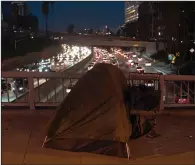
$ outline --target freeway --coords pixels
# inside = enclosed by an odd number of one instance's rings
[[[39,84],[40,85],[37,89],[38,83],[38,81],[35,81],[34,87],[36,88],[35,92],[36,94],[35,102],[38,103],[61,103],[71,90],[71,89],[77,82],[78,77],[80,77],[86,72],[92,68],[97,63],[110,63],[120,68],[125,74],[126,75],[130,72],[139,72],[138,67],[145,73],[155,73],[160,72],[157,68],[153,67],[153,64],[146,58],[140,58],[140,56],[136,56],[135,58],[133,58],[131,56],[131,61],[135,61],[135,65],[131,66],[129,60],[130,58],[126,58],[116,51],[111,52],[105,49],[95,48],[94,49],[94,55],[93,59],[89,62],[89,60],[72,69],[63,73],[65,78],[66,77],[72,77],[72,79],[64,79],[63,81],[60,79],[50,80],[47,84],[45,79],[40,79],[39,81],[46,84],[43,85]],[[178,85],[173,82],[166,82],[165,86],[166,86],[165,92],[164,99],[167,103],[174,104],[175,102],[175,94],[179,93],[180,89]],[[152,86],[155,86],[155,89],[159,87],[159,85],[157,81],[152,82]],[[25,95],[25,97],[20,97],[22,98],[17,100],[17,101],[21,101],[23,99],[27,100],[28,95]],[[15,98],[14,94],[12,94],[12,97]],[[151,64],[147,67],[146,64]],[[139,54],[137,53],[135,52],[135,54]],[[165,74],[167,73],[162,73]],[[151,85],[151,81],[150,84]]]
[[[136,72],[136,67],[128,67],[127,60],[128,59],[124,59],[121,55],[117,54],[115,54],[118,60],[120,69],[124,72],[126,73],[127,71],[127,73],[132,72]],[[146,63],[151,62],[147,60],[148,59],[142,58],[142,60],[138,62],[140,67],[142,67],[145,73],[155,73],[160,72],[159,70],[152,66],[145,66]]]
[[[50,92],[49,97],[47,96],[44,98],[42,99],[46,102],[60,102],[66,97],[70,90],[73,85],[76,84],[77,80],[73,80],[71,83],[67,81],[64,83],[64,87],[63,85],[59,85],[56,89]],[[116,53],[117,54],[113,53],[112,54],[116,59],[117,65],[124,73],[135,72],[136,72],[136,68],[130,67],[128,67],[127,60],[128,59],[126,59],[120,55]],[[146,67],[145,64],[145,63],[149,62],[145,59],[143,57],[141,61],[139,61],[139,66],[140,66],[144,69],[146,73],[153,73],[160,72],[155,68],[154,68],[151,66]],[[99,58],[96,62],[96,63],[100,63],[104,62],[103,57],[105,54],[109,59],[109,52],[105,51],[103,56],[102,53]],[[82,73],[84,73],[86,72],[88,67],[89,67],[90,63],[88,63],[84,68],[82,71]],[[110,63],[109,60],[108,63]],[[97,53],[96,51],[95,54]]]
[[[58,86],[47,95],[42,98],[41,97],[41,102],[61,102],[67,95],[70,91],[73,86],[75,85],[78,80],[77,79],[73,79],[71,82],[68,80],[63,83],[63,85],[61,84]],[[112,63],[114,65],[118,66],[118,62],[116,58],[108,53],[108,51],[96,48],[94,50],[94,54],[95,54],[93,59],[88,63],[80,70],[74,73],[79,74],[81,74],[81,76],[93,67],[95,64],[100,63]]]
[[[89,48],[85,47],[62,45],[62,49],[63,48],[62,52],[50,58],[46,59],[42,59],[38,62],[34,62],[33,64],[27,65],[21,68],[16,68],[15,71],[36,72],[60,72],[64,73],[65,72],[69,73],[68,69],[74,67],[79,63],[87,58],[91,54],[91,50]],[[1,101],[4,102],[12,102],[16,100],[22,96],[27,92],[28,92],[28,81],[23,78],[18,79],[8,78],[7,80],[2,78],[2,83],[3,85],[1,93],[2,93],[1,97]],[[49,80],[43,79],[34,79],[34,88],[36,88],[39,86],[41,86]]]

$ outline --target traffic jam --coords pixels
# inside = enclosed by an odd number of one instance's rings
[[[26,65],[20,68],[16,68],[15,71],[22,72],[62,72],[66,70],[68,68],[76,64],[81,61],[87,57],[91,54],[91,48],[88,47],[70,46],[66,44],[62,44],[62,51],[55,56],[45,59],[41,59],[40,61],[36,61],[32,64]],[[2,85],[1,90],[1,97],[3,102],[7,102],[12,101],[16,99],[16,97],[19,97],[26,92],[27,92],[28,88],[28,82],[27,78],[18,78],[12,79],[14,78],[7,78],[9,79],[2,78],[1,81]],[[46,79],[39,79],[39,82],[37,82],[37,79],[34,79],[34,85],[35,87],[42,84],[46,82]]]
[[[94,56],[92,60],[88,65],[88,66],[87,70],[91,70],[94,66],[95,64],[100,63],[106,63],[111,64],[118,67],[118,62],[115,56],[111,53],[109,53],[109,51],[105,49],[101,48],[94,47]]]

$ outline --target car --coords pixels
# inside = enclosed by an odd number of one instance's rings
[[[93,61],[89,64],[94,65],[95,65],[96,61]]]
[[[134,64],[137,68],[139,64],[136,62],[134,62]]]
[[[11,84],[7,82],[5,81],[7,80],[2,79],[1,82],[1,94],[3,94],[10,90],[11,90]]]
[[[149,81],[145,81],[145,86],[152,87],[154,86],[154,81],[152,80],[147,80]]]
[[[153,65],[149,62],[145,63],[145,66],[149,66]]]
[[[41,65],[49,65],[51,61],[50,59],[43,59],[38,63]]]
[[[142,57],[140,57],[139,56],[138,61],[142,61]]]
[[[70,85],[68,87],[67,85],[66,92],[66,93],[70,93],[73,87],[74,86]]]
[[[178,94],[176,94],[175,98],[175,102],[179,104],[189,104],[190,102],[189,98],[188,98],[187,94],[182,94],[182,96],[179,92]]]
[[[89,64],[88,66],[88,70],[91,70],[92,69],[94,65],[93,64]]]
[[[118,67],[118,63],[114,61],[115,62],[110,63],[113,65]]]
[[[51,67],[44,67],[43,69],[42,67],[42,72],[55,72],[49,68]]]
[[[29,67],[27,66],[25,66],[21,68],[17,68],[17,71],[28,72],[29,72]]]
[[[115,57],[111,57],[111,60],[116,60],[116,58]]]
[[[138,66],[137,68],[136,66],[136,71],[139,73],[144,73],[144,69],[141,68],[143,67]]]
[[[39,72],[38,66],[34,65],[28,69],[30,70],[28,71],[33,72]]]
[[[130,57],[128,60],[128,63],[134,62],[133,61]]]
[[[28,88],[28,80],[25,78],[18,78],[14,80],[13,88],[11,89],[15,92],[16,91],[20,93],[26,92],[25,91],[25,89]]]
[[[133,62],[129,63],[128,64],[129,67],[133,67],[135,63]]]

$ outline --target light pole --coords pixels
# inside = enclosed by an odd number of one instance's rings
[[[192,56],[195,50],[192,48],[190,49],[191,55],[191,59],[192,61]]]
[[[152,14],[152,38],[153,40],[154,27],[154,23],[153,12],[153,8],[152,3],[154,2],[150,2],[150,7]]]
[[[17,42],[19,42],[25,39],[21,39],[19,40],[14,40],[14,45],[16,51],[17,48]]]

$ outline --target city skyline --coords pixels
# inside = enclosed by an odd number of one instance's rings
[[[97,29],[101,27],[106,25],[111,28],[116,28],[122,24],[124,24],[124,2],[99,2],[95,1],[97,2],[59,2],[55,3],[53,13],[50,14],[49,22],[49,30],[56,31],[66,31],[67,26],[70,24],[74,24],[76,28],[75,30],[77,31],[81,30],[85,28],[90,28]],[[27,2],[28,5],[32,14],[37,16],[39,21],[39,28],[43,30],[44,30],[45,24],[45,20],[43,15],[41,11],[41,3],[43,2]]]

